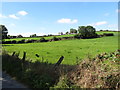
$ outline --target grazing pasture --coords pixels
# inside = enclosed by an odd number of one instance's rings
[[[93,57],[99,54],[106,52],[112,52],[118,49],[118,33],[116,32],[111,32],[109,33],[114,33],[114,36],[108,36],[99,38],[89,39],[78,39],[70,40],[54,41],[52,42],[36,43],[18,44],[5,44],[3,45],[3,49],[5,49],[10,54],[12,54],[14,51],[18,53],[20,52],[20,58],[22,58],[24,50],[27,54],[27,58],[28,60],[32,60],[33,62],[37,60],[41,61],[48,61],[50,63],[56,63],[60,57],[60,56],[64,56],[64,60],[63,60],[62,64],[68,64],[73,65],[71,64],[76,64],[76,62],[80,61],[80,60],[89,56],[89,57]],[[105,33],[103,32],[96,32],[99,34]],[[36,54],[40,55],[38,56],[40,57],[36,57]],[[49,38],[51,37],[47,37],[45,38]]]

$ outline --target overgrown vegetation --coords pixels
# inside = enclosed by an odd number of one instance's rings
[[[52,68],[54,67],[54,64],[51,64],[43,61],[41,62],[37,61],[33,63],[29,61],[19,59],[19,58],[15,56],[11,56],[4,52],[2,55],[3,57],[3,71],[5,71],[11,75],[15,77],[22,82],[27,85],[31,88],[72,88],[107,88],[116,89],[120,89],[120,79],[119,81],[120,75],[120,50],[117,50],[117,51],[110,53],[105,53],[97,55],[95,58],[91,58],[89,57],[86,59],[84,59],[80,62],[73,66],[71,65],[61,65],[56,68]]]
[[[106,53],[100,54],[96,57],[94,58],[89,58],[85,60],[84,60],[72,71],[68,74],[69,79],[76,85],[81,87],[82,88],[109,88],[116,89],[114,88],[120,89],[120,79],[119,81],[120,75],[120,50],[118,50],[118,51],[110,53]]]

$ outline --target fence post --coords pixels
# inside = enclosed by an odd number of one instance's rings
[[[15,52],[13,52],[12,56],[16,55],[15,54]]]
[[[26,52],[23,53],[22,64],[22,69],[24,72],[25,66],[25,64]]]
[[[60,65],[64,58],[64,56],[61,56],[60,58],[54,66],[54,69],[55,67]]]
[[[23,58],[22,59],[24,63],[26,56],[26,52],[23,53]]]

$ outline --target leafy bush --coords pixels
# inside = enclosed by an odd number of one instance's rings
[[[9,41],[2,41],[3,44],[11,44],[13,42]]]
[[[59,39],[58,38],[54,36],[52,39],[54,41],[58,41]]]
[[[61,76],[59,79],[59,83],[58,81],[57,85],[54,86],[54,88],[70,88],[70,83],[66,75],[63,75],[65,76]]]
[[[18,43],[25,43],[25,39],[23,39],[17,42]]]
[[[81,34],[80,33],[75,35],[74,34],[74,38],[80,39],[81,38]]]
[[[112,33],[103,33],[104,36],[114,36],[114,34]]]
[[[16,44],[17,42],[18,41],[14,40],[10,42],[13,44]]]
[[[46,41],[44,37],[42,37],[41,39],[40,37],[40,42],[45,42]]]
[[[31,43],[35,41],[37,41],[32,39],[28,39],[24,41],[27,43]]]

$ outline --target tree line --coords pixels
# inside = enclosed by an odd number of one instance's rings
[[[81,37],[79,38],[94,38],[98,36],[96,33],[96,29],[92,26],[80,26],[79,25],[78,30],[73,28],[70,29],[68,33],[68,31],[64,34],[75,34],[76,39],[77,38]],[[2,39],[11,38],[21,38],[24,36],[20,35],[14,36],[7,35],[8,33],[8,29],[4,26],[6,25],[0,25],[0,31],[2,35],[1,36]],[[31,35],[29,36],[31,37],[37,37],[37,35],[35,34]],[[58,34],[60,35],[64,35],[63,32],[59,32]],[[50,34],[47,36],[52,36],[52,34]],[[100,31],[102,31],[101,29]],[[45,34],[44,36],[46,36]],[[108,31],[109,31],[109,30],[108,29]]]

